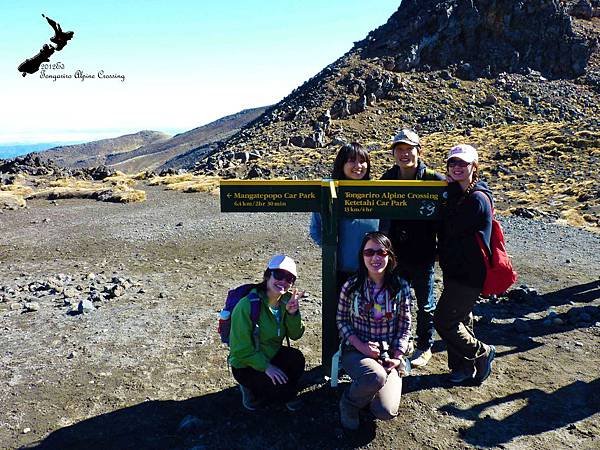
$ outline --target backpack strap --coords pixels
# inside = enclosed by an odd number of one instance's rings
[[[491,200],[489,196],[483,192],[478,190],[476,190],[472,192],[474,193],[472,194],[476,194],[478,193],[486,199],[488,204],[489,204],[492,217],[493,220],[495,213],[494,208],[492,204]]]
[[[261,304],[261,300],[259,295],[255,291],[249,293],[247,297],[250,303],[250,317],[252,324],[252,335],[256,351],[259,351],[260,346],[259,339],[259,328],[258,323],[260,315]]]
[[[429,180],[436,180],[436,173],[433,169],[427,168],[425,168],[425,170],[423,174],[423,178],[422,179],[426,181]]]
[[[477,190],[472,192],[474,194],[478,193],[486,199],[488,204],[490,208],[492,227],[492,232],[493,230],[495,220],[496,222],[494,208],[491,201],[490,197],[482,191]],[[490,238],[490,246],[486,245],[481,236],[478,235],[478,238],[481,239],[481,243],[486,249],[487,254],[488,252],[490,259],[492,256],[491,239],[491,235]]]

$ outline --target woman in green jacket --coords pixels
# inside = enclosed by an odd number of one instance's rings
[[[232,312],[230,343],[230,362],[234,378],[240,385],[243,406],[249,410],[255,410],[263,400],[283,401],[288,409],[293,411],[299,409],[301,402],[297,397],[299,380],[304,371],[305,359],[300,350],[282,344],[285,336],[297,341],[303,334],[304,328],[299,309],[299,299],[304,294],[295,288],[289,292],[297,277],[296,264],[290,257],[283,255],[275,255],[269,262],[263,276],[263,281],[250,291],[248,295],[240,300]],[[255,333],[250,315],[252,301],[260,301],[260,314],[258,322],[258,339],[255,339]]]

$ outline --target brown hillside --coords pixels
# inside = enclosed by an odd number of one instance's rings
[[[82,144],[56,147],[42,152],[38,154],[42,160],[47,160],[51,159],[57,163],[60,167],[79,168],[104,165],[108,156],[122,153],[126,153],[148,144],[167,140],[171,137],[165,133],[154,131],[141,131],[136,133],[113,138],[100,140]]]
[[[245,110],[219,119],[208,124],[174,136],[170,139],[153,142],[126,153],[111,154],[107,156],[106,165],[119,171],[133,173],[145,170],[152,170],[168,168],[179,168],[186,159],[185,156],[216,142],[227,139],[238,131],[243,126],[247,124],[262,114],[266,107]]]

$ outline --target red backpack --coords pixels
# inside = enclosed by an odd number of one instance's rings
[[[504,235],[503,230],[499,222],[495,219],[494,210],[489,197],[484,192],[476,191],[483,195],[489,203],[492,217],[492,226],[489,251],[479,233],[476,233],[476,239],[480,248],[486,269],[486,275],[481,294],[485,296],[504,294],[517,280],[518,274],[514,271],[510,257],[506,251]]]

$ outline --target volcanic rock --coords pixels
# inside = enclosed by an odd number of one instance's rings
[[[394,57],[396,64],[394,70],[401,71],[432,69],[443,69],[458,65],[457,75],[465,79],[503,72],[521,72],[533,68],[549,78],[573,78],[583,73],[594,44],[574,34],[568,14],[553,0],[531,0],[527,2],[508,0],[404,0],[395,14],[391,16],[387,23],[369,34],[366,39],[357,44],[365,57]]]

